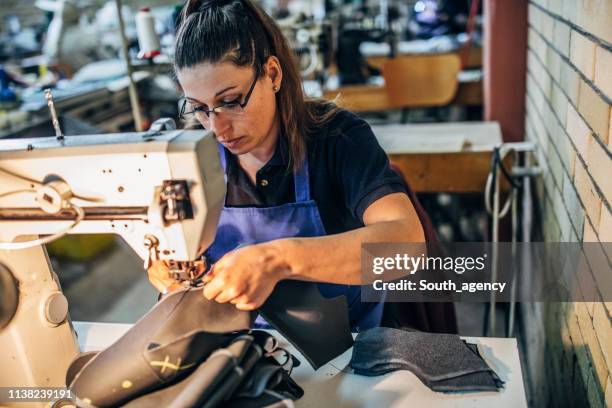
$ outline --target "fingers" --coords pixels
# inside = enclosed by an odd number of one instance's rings
[[[239,291],[234,287],[225,287],[224,289],[214,300],[219,303],[225,303],[231,301],[240,295]]]
[[[266,295],[260,295],[243,290],[240,290],[230,284],[225,284],[221,279],[215,278],[205,285],[203,291],[205,297],[210,300],[213,300],[220,303],[226,303],[228,302],[235,305],[237,309],[248,311],[254,310],[260,307],[266,299]]]
[[[231,303],[235,305],[235,307],[239,310],[247,311],[251,311],[255,310],[260,307],[260,302],[255,302],[252,297],[246,295],[242,295],[232,300]]]
[[[202,282],[205,284],[211,281],[215,276],[215,265],[217,264],[213,264],[208,272],[202,276]]]
[[[218,295],[223,291],[223,282],[219,279],[212,278],[209,282],[205,284],[203,291],[204,296],[209,300],[215,300]]]
[[[202,278],[205,285],[203,291],[205,297],[210,300],[213,300],[220,303],[232,302],[236,299],[243,297],[247,291],[247,285],[239,280],[234,276],[228,276],[228,274],[216,264],[212,270]]]
[[[202,277],[204,284],[203,294],[206,298],[221,303],[230,303],[240,310],[250,311],[259,308],[265,301],[278,281],[277,277],[266,269],[267,265],[255,261],[262,259],[262,250],[256,246],[245,247],[226,254],[213,265],[208,273]]]
[[[210,300],[213,300],[220,303],[224,303],[229,302],[245,294],[244,286],[231,282],[226,281],[220,277],[213,277],[204,287],[203,292],[205,297]]]
[[[265,301],[269,295],[265,288],[259,288],[253,292],[246,293],[242,295],[236,297],[229,302],[234,304],[237,309],[246,311],[250,311],[255,310],[262,306]]]
[[[252,311],[257,309],[259,307],[255,305],[257,304],[249,303],[241,303],[235,305],[238,310],[247,311]]]
[[[223,266],[226,255],[212,265],[210,270],[207,274],[203,276],[202,281],[205,284],[203,292],[205,297],[210,300],[217,300],[215,301],[223,300],[226,302],[234,297],[230,297],[226,294],[220,297],[225,288],[228,284],[228,279],[225,279],[225,270]],[[239,292],[234,295],[239,295]]]

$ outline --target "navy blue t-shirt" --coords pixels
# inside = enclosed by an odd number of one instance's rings
[[[354,114],[345,110],[340,110],[328,124],[306,141],[309,161],[311,198],[316,202],[327,234],[339,233],[355,229],[363,226],[363,214],[369,205],[385,195],[397,192],[406,192],[402,179],[389,166],[388,158],[376,139],[369,125]],[[228,179],[226,205],[230,207],[270,207],[295,202],[293,171],[288,167],[289,155],[286,138],[280,137],[273,157],[256,173],[256,184],[252,183],[245,172],[239,165],[236,157],[226,150]]]

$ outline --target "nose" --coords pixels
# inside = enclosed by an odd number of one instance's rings
[[[211,113],[210,117],[208,119],[208,126],[205,126],[210,130],[211,130],[218,136],[225,137],[231,129],[231,121],[223,117],[224,115],[219,116],[215,113]]]

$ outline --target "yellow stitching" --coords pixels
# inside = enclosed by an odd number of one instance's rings
[[[152,366],[158,366],[162,367],[160,371],[163,374],[166,368],[174,369],[174,370],[178,372],[178,371],[186,369],[195,365],[195,363],[185,365],[181,366],[181,362],[182,362],[181,358],[178,358],[177,363],[176,365],[171,363],[170,362],[170,357],[166,354],[164,361],[154,361],[150,362],[151,367]]]

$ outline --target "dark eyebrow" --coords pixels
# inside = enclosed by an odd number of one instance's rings
[[[215,94],[215,98],[228,91],[233,89],[237,87],[237,85],[233,85],[228,87],[227,87],[219,91]],[[194,98],[188,97],[186,95],[185,99],[196,102],[201,104],[205,104],[200,101]]]
[[[217,97],[229,90],[230,90],[237,87],[237,85],[233,85],[225,88],[219,91],[215,94],[215,97]]]

